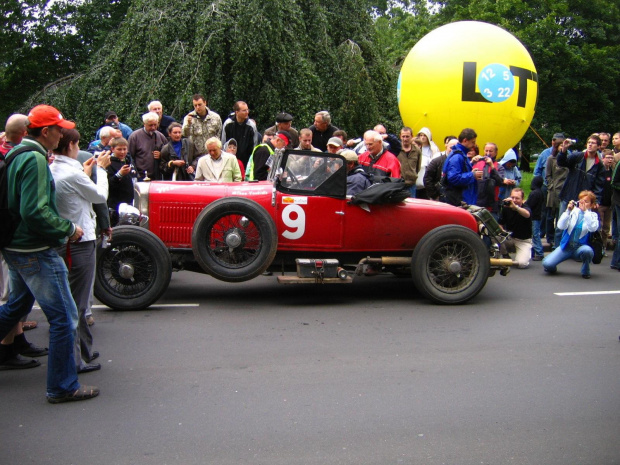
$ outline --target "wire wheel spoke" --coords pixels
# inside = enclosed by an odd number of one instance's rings
[[[238,214],[226,214],[217,219],[208,230],[207,235],[207,241],[209,245],[208,251],[212,258],[221,265],[232,268],[239,268],[247,265],[255,260],[259,254],[262,246],[262,240],[259,229],[254,221],[246,216]]]
[[[108,291],[118,296],[132,296],[143,291],[149,287],[150,283],[154,280],[155,270],[153,259],[146,251],[136,245],[117,245],[104,255],[101,270],[104,279],[103,280]],[[129,273],[125,270],[131,270]]]
[[[432,283],[437,289],[447,292],[454,292],[459,290],[468,286],[475,277],[477,269],[477,260],[473,250],[465,243],[457,241],[450,241],[440,245],[429,257],[428,268],[428,273]]]

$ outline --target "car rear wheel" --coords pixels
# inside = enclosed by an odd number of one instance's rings
[[[489,255],[486,247],[478,235],[472,231],[464,227],[456,225],[446,225],[435,229],[426,234],[418,244],[414,251],[412,258],[412,276],[417,289],[426,297],[437,303],[446,304],[460,304],[466,302],[478,294],[484,286],[488,278],[490,267]]]
[[[167,289],[171,278],[172,268],[170,254],[159,238],[148,230],[135,226],[119,226],[114,229],[111,244],[108,248],[98,248],[97,255],[97,269],[94,290],[95,297],[104,304],[112,308],[121,310],[140,309],[148,307],[157,301]]]
[[[213,202],[202,211],[195,222],[192,234],[192,246],[195,258],[204,270],[217,279],[229,282],[240,282],[254,278],[266,270],[274,259],[277,248],[277,231],[274,221],[264,209],[254,201],[242,198],[225,198]]]

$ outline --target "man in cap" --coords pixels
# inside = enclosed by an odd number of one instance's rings
[[[291,141],[287,148],[291,149],[297,147],[299,144],[299,134],[297,130],[292,127],[293,116],[285,112],[281,112],[276,115],[276,124],[266,130],[273,130],[275,134],[279,131],[284,131],[288,132],[291,137]]]
[[[8,191],[9,209],[19,223],[12,241],[2,251],[11,271],[11,292],[8,303],[0,307],[0,338],[4,338],[13,328],[20,318],[28,313],[36,299],[50,324],[50,333],[47,378],[47,400],[51,403],[83,400],[98,396],[99,388],[79,385],[74,358],[74,341],[78,312],[70,291],[67,268],[54,248],[61,246],[67,237],[73,242],[79,241],[83,234],[82,227],[58,216],[53,179],[48,166],[47,153],[56,148],[62,136],[61,128],[73,129],[75,124],[66,120],[56,108],[46,105],[38,105],[31,110],[28,116],[28,134],[14,151],[27,146],[27,151],[19,154],[8,167]],[[11,357],[10,346],[0,347],[0,360]]]
[[[353,150],[348,149],[342,151],[341,154],[345,159],[347,172],[347,195],[355,195],[369,187],[372,183],[364,169],[360,166],[358,156]]]
[[[260,143],[260,135],[257,129],[255,122],[249,118],[249,108],[245,101],[237,101],[233,107],[233,112],[224,123],[222,128],[221,137],[222,145],[226,144],[230,139],[235,139],[237,143],[237,158],[242,162],[244,166],[248,163],[249,158],[255,146]]]
[[[260,181],[267,180],[271,164],[272,157],[276,150],[283,150],[290,142],[290,135],[285,131],[278,131],[272,139],[256,146],[248,162],[246,173],[247,180],[255,180]]]
[[[339,152],[339,151],[343,149],[343,140],[338,137],[333,137],[331,138],[330,138],[327,144],[327,152],[330,153],[335,154]]]
[[[110,126],[116,129],[120,129],[122,134],[122,138],[128,139],[133,131],[131,127],[119,121],[117,114],[113,111],[107,111],[104,116],[104,122],[103,126],[98,130],[96,134],[95,139],[100,139],[100,134],[101,128],[105,126]]]

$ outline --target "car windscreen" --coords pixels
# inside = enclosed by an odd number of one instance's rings
[[[282,170],[279,176],[278,190],[291,194],[314,195],[319,195],[338,198],[346,198],[346,168],[344,158],[336,154],[331,154],[301,150],[299,151],[286,151],[282,160]]]

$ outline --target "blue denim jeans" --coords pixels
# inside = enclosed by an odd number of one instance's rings
[[[80,388],[74,358],[74,338],[78,317],[77,309],[72,297],[68,281],[68,272],[64,262],[52,248],[45,251],[21,253],[4,250],[2,252],[9,267],[10,289],[9,301],[0,308],[0,339],[4,338],[20,319],[30,311],[36,298],[50,325],[47,379],[47,396],[57,397]]]
[[[610,265],[611,266],[616,268],[620,268],[620,245],[616,244]],[[620,206],[617,205],[613,207],[615,215],[613,218],[613,224],[615,224],[616,228],[620,230]]]
[[[576,249],[569,247],[563,251],[558,242],[558,247],[543,259],[542,263],[544,270],[550,273],[555,273],[557,270],[557,266],[562,262],[572,258],[572,259],[582,261],[581,275],[590,275],[590,264],[594,255],[593,249],[587,245],[582,245]]]
[[[543,248],[541,240],[541,220],[532,220],[532,247],[534,251],[535,256],[543,256],[544,254]]]

